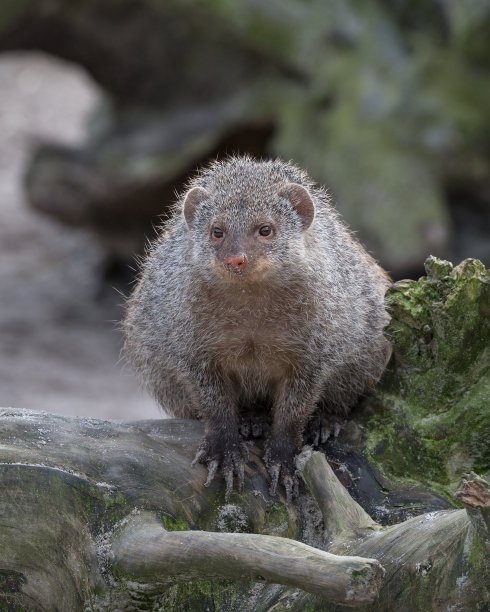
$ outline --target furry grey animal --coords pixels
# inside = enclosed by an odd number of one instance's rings
[[[234,472],[242,488],[245,452],[239,432],[240,412],[256,404],[271,414],[272,424],[265,455],[274,493],[280,474],[290,500],[294,482],[294,457],[301,445],[305,425],[317,410],[327,416],[345,414],[358,396],[373,387],[382,374],[391,350],[382,332],[389,319],[384,307],[384,296],[389,279],[341,221],[325,190],[316,187],[302,170],[281,161],[256,161],[246,156],[215,163],[195,178],[178,204],[160,239],[154,244],[143,267],[137,286],[128,303],[125,322],[126,354],[162,407],[173,416],[204,419],[207,430],[195,460],[208,465],[208,485],[220,464],[226,480],[228,495],[232,490]]]

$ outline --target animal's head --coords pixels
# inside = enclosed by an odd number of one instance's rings
[[[242,163],[236,159],[215,166],[204,179],[188,191],[183,201],[183,213],[192,244],[193,265],[202,266],[205,275],[207,271],[231,282],[258,282],[286,267],[290,267],[299,258],[304,257],[304,235],[315,220],[315,204],[307,188],[295,182],[290,182],[278,172],[273,162],[256,162],[245,158]]]

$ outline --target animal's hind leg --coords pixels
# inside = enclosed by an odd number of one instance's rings
[[[312,417],[308,423],[305,432],[305,441],[315,446],[318,446],[324,444],[330,439],[336,439],[346,423],[346,419],[337,414],[328,414],[319,412]]]

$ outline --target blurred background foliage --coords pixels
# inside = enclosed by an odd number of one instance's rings
[[[40,0],[34,1],[4,0],[0,9],[0,51],[26,49],[42,51],[83,66],[101,88],[101,100],[87,123],[87,139],[76,148],[43,142],[33,151],[25,177],[30,204],[70,225],[89,228],[97,234],[112,261],[125,263],[143,249],[144,236],[154,236],[153,227],[198,165],[218,156],[236,152],[292,159],[330,189],[343,216],[377,258],[397,278],[422,274],[422,263],[429,253],[458,261],[469,256],[490,262],[490,0],[179,0]]]

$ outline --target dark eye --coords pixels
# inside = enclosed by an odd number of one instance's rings
[[[212,230],[212,236],[215,238],[219,239],[223,237],[224,235],[224,234],[223,230],[218,227],[214,227]]]
[[[259,230],[259,234],[262,236],[270,236],[272,232],[272,227],[268,225],[262,225]]]

